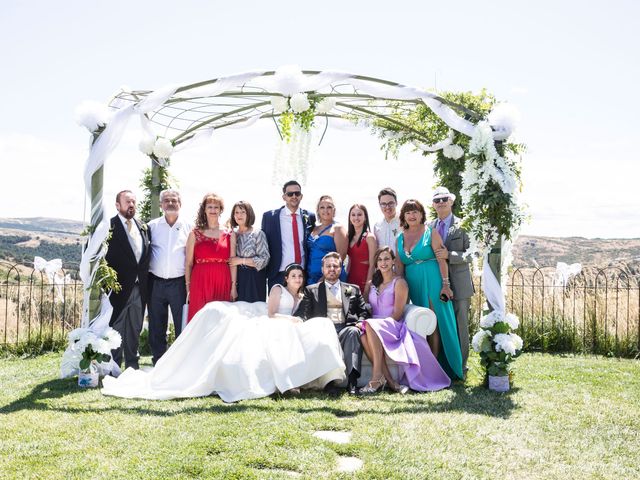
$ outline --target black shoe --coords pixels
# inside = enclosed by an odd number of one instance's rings
[[[341,389],[338,387],[332,382],[330,382],[324,387],[323,391],[332,397],[337,397],[341,394]]]
[[[347,393],[350,395],[356,395],[359,393],[359,389],[358,389],[356,384],[355,383],[353,384],[349,383],[347,386]]]
[[[349,374],[348,378],[347,387],[347,391],[350,395],[354,395],[358,393],[357,383],[358,381],[359,374],[354,370]]]

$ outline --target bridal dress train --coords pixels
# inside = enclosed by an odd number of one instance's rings
[[[331,381],[344,381],[345,368],[340,347],[333,323],[326,318],[314,318],[302,323],[292,323],[289,315],[294,307],[294,300],[286,289],[276,286],[281,289],[280,315],[275,318],[268,317],[266,302],[211,302],[204,307],[152,369],[146,371],[127,369],[118,378],[104,377],[102,394],[127,398],[164,399],[208,396],[215,393],[225,402],[259,398],[298,387],[311,388],[322,388]]]

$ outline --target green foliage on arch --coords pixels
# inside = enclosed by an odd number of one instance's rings
[[[429,140],[430,146],[446,139],[452,130],[426,105],[421,103],[413,110],[400,109],[400,104],[395,105],[395,110],[388,116],[412,127],[405,130],[395,123],[381,119],[375,121],[373,130],[383,141],[381,148],[385,153],[386,157],[398,157],[400,148],[413,142],[416,136],[413,130]],[[453,132],[453,144],[458,145],[463,148],[465,155],[458,159],[447,158],[441,150],[434,152],[423,151],[423,155],[432,157],[434,172],[437,185],[446,187],[460,199],[462,186],[462,177],[468,157],[469,137],[459,132]],[[476,123],[486,118],[497,102],[495,96],[483,88],[479,93],[468,92],[444,92],[438,94],[451,104],[452,108],[456,109],[454,105],[462,106],[474,113],[476,118],[458,108],[458,112],[466,119]],[[506,141],[499,144],[498,148],[501,155],[518,155],[525,151],[525,145]],[[464,216],[462,201],[457,201],[454,205],[454,214],[460,217]]]

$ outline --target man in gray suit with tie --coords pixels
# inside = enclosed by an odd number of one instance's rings
[[[452,207],[456,197],[446,187],[437,187],[433,195],[433,206],[436,211],[438,218],[429,225],[438,231],[443,240],[445,248],[434,251],[437,258],[446,260],[449,268],[449,279],[454,296],[452,300],[456,319],[463,360],[463,367],[466,377],[468,354],[469,356],[469,324],[468,320],[471,300],[474,290],[470,269],[471,258],[464,260],[463,254],[469,247],[470,242],[467,232],[460,227],[460,218],[453,216]]]

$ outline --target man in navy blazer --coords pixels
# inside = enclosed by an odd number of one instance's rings
[[[124,353],[125,367],[138,369],[138,356],[139,336],[142,329],[144,312],[147,299],[147,283],[150,255],[150,238],[147,226],[139,222],[134,216],[136,212],[136,197],[131,191],[125,190],[117,194],[116,203],[118,214],[111,219],[111,237],[108,242],[108,250],[105,258],[107,262],[117,273],[117,279],[122,289],[118,292],[112,292],[109,299],[113,307],[110,326],[119,332],[122,338],[122,344],[118,349],[112,350],[112,358],[120,366]]]
[[[285,267],[291,263],[297,263],[305,267],[307,259],[307,253],[306,241],[315,225],[316,219],[315,214],[306,210],[298,208],[303,197],[300,184],[294,180],[284,183],[282,197],[285,203],[283,207],[263,213],[261,229],[265,233],[270,253],[270,259],[266,268],[269,290],[276,284],[283,284]]]

